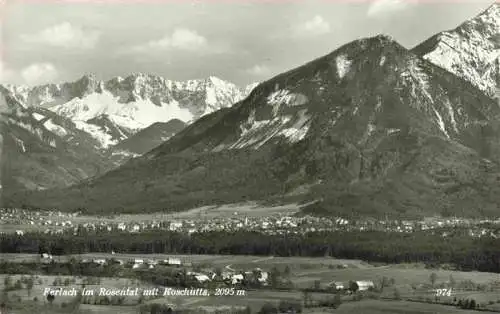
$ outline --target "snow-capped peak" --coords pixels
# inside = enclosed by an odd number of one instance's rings
[[[495,95],[500,79],[500,5],[497,2],[475,17],[466,21],[453,30],[443,32],[431,38],[414,49],[415,52],[431,62],[467,80],[485,92],[492,97]]]
[[[240,88],[233,84],[211,75],[207,78],[183,81],[172,81],[156,75],[140,73],[134,73],[124,78],[115,77],[106,81],[98,80],[94,74],[86,74],[74,82],[59,84],[48,84],[31,88],[11,86],[7,87],[17,99],[28,107],[45,107],[56,113],[74,121],[80,129],[93,133],[95,138],[103,138],[102,134],[96,135],[96,129],[90,121],[104,115],[116,127],[134,133],[147,127],[156,122],[167,122],[173,119],[178,119],[188,124],[202,116],[232,105],[246,97],[253,87]]]

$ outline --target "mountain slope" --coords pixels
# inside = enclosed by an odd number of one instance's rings
[[[186,127],[186,124],[180,120],[175,119],[168,122],[158,122],[151,125],[135,134],[120,142],[112,148],[115,150],[121,150],[130,152],[141,155],[148,152],[161,144]]]
[[[305,200],[320,200],[308,210],[324,213],[377,215],[387,213],[402,216],[411,216],[440,213],[460,213],[466,215],[489,215],[498,213],[497,182],[499,178],[499,123],[500,109],[495,102],[471,84],[422,59],[386,36],[377,36],[350,43],[325,56],[264,82],[254,89],[248,97],[229,108],[205,116],[150,152],[101,177],[61,191],[48,191],[12,196],[7,200],[12,204],[89,211],[172,211],[205,204],[293,197]]]
[[[2,159],[2,185],[5,192],[15,191],[19,189],[44,189],[67,186],[79,182],[83,179],[101,174],[117,166],[116,164],[102,153],[97,142],[86,133],[78,129],[73,122],[59,116],[48,110],[41,108],[26,108],[8,91],[0,87],[3,106],[0,121],[3,140]]]
[[[484,91],[490,96],[495,96],[499,88],[500,80],[500,4],[495,2],[492,6],[477,16],[465,22],[453,30],[443,32],[436,35],[414,48],[413,51],[424,58],[445,69],[469,81],[479,88]]]

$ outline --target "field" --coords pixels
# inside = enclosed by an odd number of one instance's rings
[[[337,259],[329,257],[316,258],[306,257],[267,257],[243,255],[239,256],[229,255],[189,255],[155,254],[123,254],[91,253],[87,254],[55,257],[56,261],[63,261],[73,257],[80,259],[91,259],[112,258],[121,259],[125,261],[137,258],[146,259],[164,259],[175,256],[179,258],[184,262],[188,262],[194,265],[206,266],[216,268],[223,268],[236,271],[252,269],[258,267],[267,271],[275,267],[282,269],[287,265],[291,269],[293,281],[298,287],[309,287],[318,279],[324,284],[334,281],[365,280],[375,281],[383,277],[394,278],[397,285],[428,283],[431,273],[436,273],[437,277],[436,284],[449,282],[450,274],[456,282],[470,280],[481,285],[494,281],[500,281],[500,274],[481,272],[468,272],[445,270],[434,270],[426,269],[417,265],[397,265],[373,266],[365,262],[358,260]],[[35,261],[39,258],[37,254],[0,254],[0,260],[4,259],[11,262]]]
[[[390,313],[399,314],[455,314],[467,314],[478,313],[475,311],[471,311],[459,309],[454,307],[431,304],[400,301],[388,301],[366,300],[368,301],[355,302],[343,304],[334,312],[338,314],[350,314],[354,313],[359,314],[386,314]],[[305,312],[311,314],[315,312]]]
[[[322,287],[333,281],[347,282],[351,280],[371,280],[377,283],[384,276],[394,280],[394,286],[384,290],[384,295],[392,296],[396,288],[402,296],[414,299],[418,297],[433,298],[433,291],[429,289],[414,290],[412,286],[424,284],[428,285],[430,276],[433,272],[437,274],[436,284],[448,284],[451,275],[457,283],[470,280],[476,284],[486,284],[500,281],[500,274],[426,269],[420,265],[393,265],[375,266],[362,261],[338,259],[327,257],[317,258],[205,255],[174,255],[186,262],[191,262],[195,266],[201,266],[216,269],[240,271],[258,267],[267,272],[275,267],[281,270],[288,266],[290,270],[290,278],[296,288],[311,288],[317,280]],[[302,300],[303,296],[299,291],[284,292],[260,290],[261,291],[246,291],[245,295],[221,297],[186,296],[182,297],[161,297],[153,301],[195,308],[211,309],[226,306],[249,306],[256,311],[268,302],[277,304],[282,300]],[[423,313],[470,313],[453,307],[425,303],[365,300],[367,301],[345,303],[334,313],[355,313],[359,314],[398,313],[418,314]],[[93,253],[73,256],[84,259],[112,257],[126,261],[136,258],[147,259],[163,259],[173,256],[164,254],[146,255]],[[468,291],[470,292],[455,291],[451,298],[473,298],[479,303],[496,302],[500,297],[498,291],[488,292]],[[25,289],[11,292],[24,300],[36,296],[44,302],[43,287],[51,285],[56,277],[50,276],[39,276],[44,282],[35,286],[29,298]],[[136,313],[135,306],[118,307],[114,306],[82,305],[82,307],[90,310],[94,313],[117,313],[129,314]],[[102,278],[99,287],[114,288],[135,287],[130,279]],[[38,261],[38,255],[30,254],[2,254],[0,258],[10,261]],[[137,300],[133,297],[127,298],[128,304],[134,305]],[[498,309],[500,305],[496,303],[487,306],[488,309]],[[54,257],[62,261],[70,258],[70,256]],[[77,278],[77,282],[73,286],[80,288],[81,279]],[[58,302],[67,302],[69,298],[60,297]],[[4,274],[0,278],[0,288],[3,288]],[[310,312],[319,314],[329,312]],[[140,288],[146,288],[142,283]],[[323,294],[320,298],[327,297]]]

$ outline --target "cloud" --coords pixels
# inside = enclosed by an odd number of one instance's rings
[[[380,17],[407,9],[409,7],[413,4],[411,1],[405,0],[377,0],[372,3],[368,9],[367,16],[373,18]]]
[[[0,83],[11,83],[11,80],[12,82],[14,76],[14,72],[10,69],[0,60]]]
[[[53,64],[49,63],[35,63],[28,66],[21,71],[21,76],[25,83],[29,85],[37,85],[47,83],[52,83],[59,75],[58,71]]]
[[[266,76],[271,74],[271,72],[269,68],[265,66],[261,65],[256,65],[246,70],[246,73],[256,76]]]
[[[315,15],[312,19],[302,23],[295,27],[294,26],[294,31],[295,35],[299,37],[303,37],[318,36],[330,33],[331,31],[331,27],[329,23],[323,19],[320,15]]]
[[[223,44],[209,43],[207,39],[195,31],[184,28],[176,28],[172,33],[165,36],[160,39],[151,41],[143,44],[132,47],[132,51],[137,52],[149,52],[173,50],[182,51],[186,51],[206,53],[223,53],[229,51],[229,47]]]
[[[88,30],[81,27],[75,26],[68,22],[63,22],[65,23],[58,24],[42,30],[38,33],[27,35],[22,35],[22,39],[27,43],[42,44],[63,48],[75,48],[90,49],[96,46],[100,37],[100,32],[93,30]]]

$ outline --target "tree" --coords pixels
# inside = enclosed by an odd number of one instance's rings
[[[49,293],[47,296],[47,301],[48,301],[51,306],[53,302],[55,298],[55,296],[53,294]]]
[[[476,301],[473,299],[471,299],[469,303],[469,309],[475,309],[476,307]]]
[[[12,284],[12,277],[9,275],[4,278],[4,286],[6,290],[10,289]]]
[[[287,264],[284,270],[284,276],[289,277],[291,275],[291,271],[289,266]]]
[[[354,281],[349,281],[349,290],[353,292],[357,292],[359,289],[359,288],[358,284]]]
[[[278,313],[278,309],[274,305],[270,303],[265,303],[267,304],[264,304],[259,312],[259,314],[276,314]]]
[[[306,290],[304,290],[303,293],[303,299],[304,307],[307,308],[310,306],[311,299],[310,296],[309,292]]]
[[[400,300],[401,299],[401,295],[398,289],[395,289],[394,292],[394,297],[396,300]]]
[[[139,295],[138,302],[137,300],[138,304],[142,304],[143,303],[145,298],[143,292],[141,291]]]
[[[389,284],[389,280],[385,275],[384,277],[380,279],[380,289],[382,292],[384,288],[388,286],[389,286],[390,282]]]
[[[336,293],[334,297],[332,307],[334,308],[338,308],[342,303],[341,297],[339,293]]]
[[[321,285],[321,281],[319,280],[315,280],[313,284],[313,288],[316,290],[320,290]]]
[[[26,280],[26,288],[28,293],[28,297],[32,296],[31,295],[32,290],[34,285],[34,279],[35,278],[31,277]]]
[[[453,276],[450,274],[449,279],[450,283],[450,287],[454,288],[456,284],[456,282]]]
[[[276,267],[273,267],[273,268],[270,272],[269,276],[270,282],[271,287],[274,288],[278,287],[279,281],[279,276],[280,276],[279,272]]]
[[[287,313],[291,311],[292,311],[296,312],[294,313],[301,312],[302,308],[300,302],[292,301],[281,301],[278,306],[279,313]]]
[[[437,274],[433,272],[434,273],[431,273],[429,278],[432,286],[434,287],[435,284],[437,280]]]

